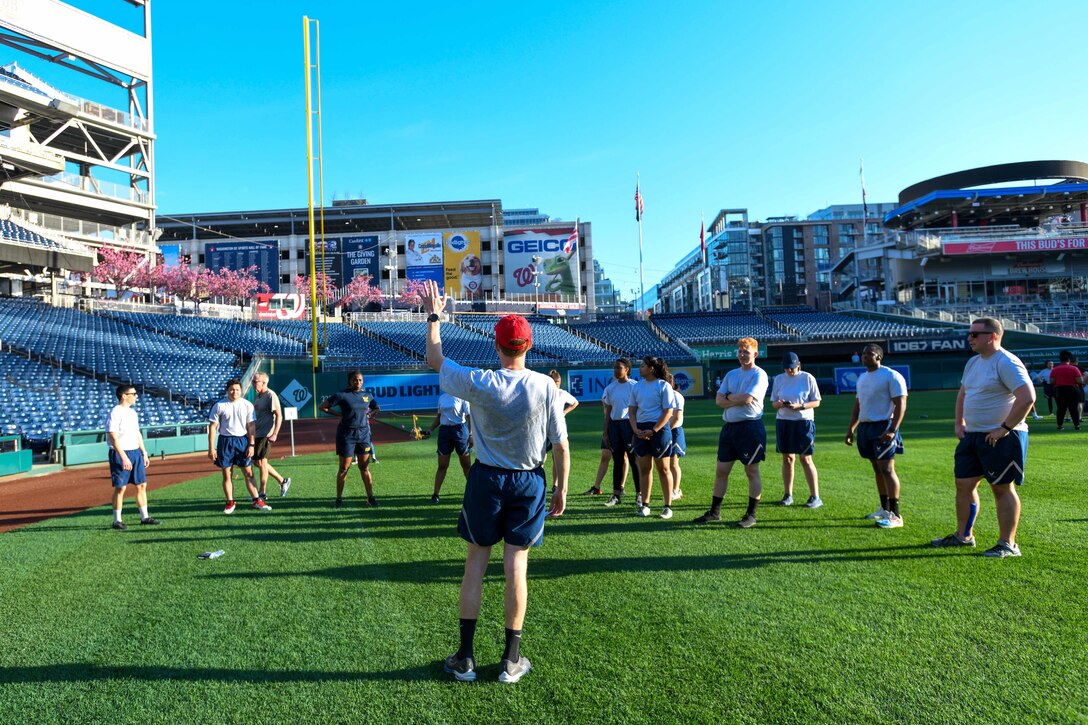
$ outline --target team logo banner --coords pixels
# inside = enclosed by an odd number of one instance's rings
[[[444,284],[442,234],[437,232],[408,233],[405,238],[406,276],[408,280],[434,280],[441,288]]]
[[[459,299],[474,299],[482,296],[483,278],[483,269],[481,254],[480,231],[468,231],[448,232],[444,234],[444,269],[445,293]]]
[[[574,299],[578,297],[578,271],[580,267],[577,229],[561,232],[553,230],[525,229],[509,229],[504,232],[505,287],[507,295],[546,295]],[[538,263],[534,263],[534,257],[538,258]],[[539,280],[539,288],[535,285]]]

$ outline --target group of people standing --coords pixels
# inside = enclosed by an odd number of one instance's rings
[[[1076,430],[1080,430],[1085,400],[1085,386],[1088,382],[1088,374],[1080,369],[1077,358],[1068,350],[1062,350],[1059,354],[1059,365],[1054,365],[1053,361],[1048,361],[1045,368],[1035,375],[1035,381],[1041,385],[1047,401],[1048,413],[1056,413],[1057,430],[1063,430],[1067,415]]]

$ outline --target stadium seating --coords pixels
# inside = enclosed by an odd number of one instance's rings
[[[6,65],[0,68],[0,82],[4,82],[25,90],[32,92],[45,98],[51,97],[39,88],[27,83],[23,80]]]
[[[284,356],[305,354],[306,348],[304,344],[294,339],[235,320],[191,316],[106,310],[101,313],[128,323],[178,338],[251,355],[260,354]]]
[[[114,319],[46,305],[21,299],[0,299],[0,339],[6,344],[96,374],[202,401],[219,399],[226,381],[242,373],[235,365],[235,355],[175,339]]]
[[[558,361],[566,361],[572,364],[589,363],[612,363],[617,355],[612,352],[572,333],[560,326],[553,324],[546,318],[538,316],[530,316],[526,318],[530,324],[533,336],[533,350],[551,357]],[[479,331],[493,337],[494,327],[502,315],[482,314],[459,314],[455,319],[456,323]]]
[[[4,435],[21,435],[32,447],[40,448],[47,444],[56,430],[103,429],[108,412],[117,401],[113,385],[8,353],[0,353],[0,409],[4,410],[4,421],[0,430]],[[164,398],[142,395],[135,405],[142,425],[157,425],[201,420],[205,417],[200,410]]]
[[[494,338],[464,327],[448,324],[442,326],[443,355],[463,365],[487,367],[495,367],[499,364],[494,345]],[[376,322],[372,321],[359,324],[363,327],[386,339],[414,350],[424,353],[427,328],[427,322],[386,321]],[[559,361],[532,349],[527,356],[527,365],[555,365]]]
[[[859,340],[902,336],[906,337],[923,334],[938,334],[949,331],[947,328],[929,328],[917,325],[861,318],[835,313],[821,313],[810,307],[790,307],[786,308],[766,308],[761,311],[767,319],[781,326],[787,331],[807,340]]]
[[[659,356],[671,363],[688,363],[697,361],[688,351],[674,342],[666,342],[657,337],[645,322],[634,320],[609,320],[590,323],[572,324],[570,327],[586,335],[623,351],[625,355],[636,358],[651,354]]]
[[[689,344],[735,344],[738,339],[745,337],[754,337],[761,343],[783,342],[795,339],[793,335],[784,332],[769,324],[755,314],[748,312],[711,312],[696,314],[657,314],[652,317],[651,322],[671,337]]]
[[[32,231],[10,220],[0,220],[0,237],[12,241],[24,244],[42,247],[48,249],[68,249],[63,244]]]
[[[352,358],[355,367],[405,366],[421,366],[421,361],[360,332],[343,323],[319,323],[318,330],[319,339],[325,340],[327,345],[324,354],[325,358]],[[312,337],[312,323],[304,320],[284,320],[282,321],[263,321],[259,323],[260,327],[308,345]],[[422,339],[417,347],[421,346]]]

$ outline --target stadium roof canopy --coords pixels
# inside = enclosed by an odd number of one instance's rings
[[[377,205],[364,202],[339,202],[324,209],[324,228],[326,236],[360,232],[388,232],[392,227],[399,231],[483,228],[502,225],[502,204],[500,200],[489,200]],[[293,209],[158,215],[156,224],[164,232],[158,242],[182,241],[194,239],[249,238],[260,236],[309,235],[308,208]],[[314,208],[315,231],[320,232],[319,210]]]
[[[1081,204],[1088,204],[1088,164],[1077,161],[1049,160],[1010,163],[972,169],[936,177],[907,187],[899,195],[899,206],[884,217],[884,226],[893,229],[907,229],[1010,225],[1036,227],[1049,217],[1066,213],[1079,213]],[[1040,180],[1054,180],[1047,185]]]

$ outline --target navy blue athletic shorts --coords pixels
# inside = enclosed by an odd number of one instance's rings
[[[666,458],[671,456],[672,436],[669,427],[664,427],[652,435],[648,441],[634,436],[634,449],[638,457],[651,456],[655,458]],[[655,422],[637,423],[639,431],[646,430],[652,430],[656,424]]]
[[[814,453],[815,441],[815,424],[813,420],[806,420],[776,419],[776,452],[788,454],[810,455]]]
[[[628,419],[616,420],[610,419],[608,425],[609,442],[611,446],[604,446],[602,441],[602,448],[607,448],[615,454],[624,455],[631,452],[634,448],[635,438]]]
[[[463,539],[480,546],[492,546],[502,541],[515,546],[537,546],[542,543],[547,505],[545,479],[542,467],[527,472],[496,468],[477,461],[470,468],[461,512],[458,521],[458,532]]]
[[[902,454],[904,450],[901,435],[897,432],[894,439],[890,441],[881,441],[880,437],[891,427],[891,421],[881,421],[877,422],[863,422],[859,424],[855,434],[855,442],[859,453],[863,458],[871,460],[893,460],[895,455]]]
[[[954,474],[956,478],[968,478],[985,477],[990,484],[1006,484],[1013,483],[1020,485],[1024,482],[1028,444],[1028,431],[1014,430],[992,446],[986,442],[987,432],[967,432],[956,447],[954,459]]]
[[[751,465],[764,460],[766,451],[766,429],[761,419],[736,422],[726,422],[720,432],[717,457],[718,462],[740,461],[745,465]]]
[[[686,454],[686,437],[682,426],[672,428],[672,443],[671,456],[684,457]]]
[[[219,435],[216,448],[217,454],[216,465],[224,470],[233,466],[248,467],[252,465],[252,459],[247,454],[249,443],[247,436],[229,436]]]
[[[344,431],[337,430],[336,439],[336,452],[339,457],[344,458],[369,456],[372,451],[372,446],[369,429],[348,429]]]
[[[455,450],[459,456],[468,453],[470,449],[469,444],[469,426],[464,423],[456,425],[440,425],[437,446],[438,455],[450,456]]]
[[[147,483],[146,472],[143,460],[143,453],[138,449],[124,452],[132,464],[132,470],[124,470],[121,458],[114,449],[110,448],[108,454],[112,486],[116,488],[123,488],[129,484],[140,485]]]

